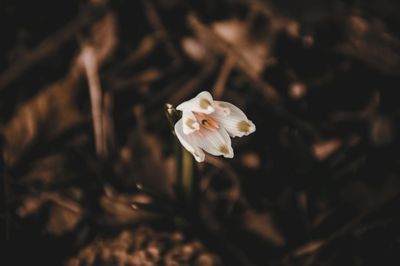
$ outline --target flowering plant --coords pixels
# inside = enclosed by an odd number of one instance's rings
[[[256,128],[253,122],[249,120],[243,112],[237,107],[231,103],[220,101],[215,101],[209,92],[203,91],[192,99],[178,105],[176,109],[182,112],[182,118],[176,122],[174,129],[177,137],[186,150],[190,152],[198,162],[204,161],[205,155],[204,151],[215,156],[222,155],[227,158],[232,158],[234,155],[231,143],[231,137],[240,137],[251,134]]]

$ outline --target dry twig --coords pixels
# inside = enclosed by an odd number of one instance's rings
[[[234,55],[228,54],[225,59],[224,63],[219,73],[218,78],[215,83],[213,91],[213,97],[217,100],[219,100],[222,96],[225,89],[225,85],[229,76],[235,65],[236,61],[236,59]]]
[[[57,51],[64,44],[73,39],[77,33],[98,19],[105,15],[106,11],[105,7],[89,6],[75,19],[58,32],[42,41],[38,46],[14,64],[10,66],[7,70],[0,75],[0,91],[4,90],[8,86],[14,81],[21,77],[24,73],[39,62]]]
[[[142,0],[147,17],[151,26],[154,28],[156,37],[158,37],[164,44],[166,50],[169,55],[174,59],[176,64],[180,64],[182,61],[181,57],[176,49],[173,44],[162,22],[152,1],[153,0]]]

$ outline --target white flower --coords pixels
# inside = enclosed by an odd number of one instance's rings
[[[220,101],[214,101],[209,92],[203,91],[194,98],[178,105],[176,109],[182,111],[182,117],[175,125],[175,132],[179,140],[186,150],[193,154],[197,162],[203,162],[205,157],[204,151],[210,154],[217,156],[222,155],[227,158],[232,158],[234,154],[231,145],[231,137],[241,137],[254,132],[256,128],[252,121],[248,120],[245,114],[237,107],[231,103]]]

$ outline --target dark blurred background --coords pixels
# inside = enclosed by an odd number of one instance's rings
[[[400,265],[400,176],[399,137],[400,101],[398,95],[400,76],[400,1],[325,0],[272,1],[254,0],[186,1],[182,0],[91,0],[49,1],[2,0],[0,6],[0,155],[0,224],[1,240],[7,245],[1,253],[1,265],[25,265],[29,263],[50,265]],[[191,163],[176,140],[164,112],[164,104],[169,103],[175,106],[204,90],[210,91],[216,99],[227,101],[239,106],[257,126],[256,132],[246,137],[232,139],[236,157],[230,159],[208,156],[204,163]]]

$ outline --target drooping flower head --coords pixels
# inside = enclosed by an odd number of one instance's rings
[[[205,156],[204,151],[215,156],[221,155],[227,158],[232,158],[234,154],[231,145],[231,137],[239,137],[246,136],[255,131],[256,128],[252,121],[248,120],[245,114],[237,107],[231,103],[220,101],[214,101],[210,93],[204,90],[194,98],[183,103],[177,106],[177,110],[182,111],[182,118],[174,125],[175,132],[179,140],[186,150],[190,152],[198,162],[204,161]]]

